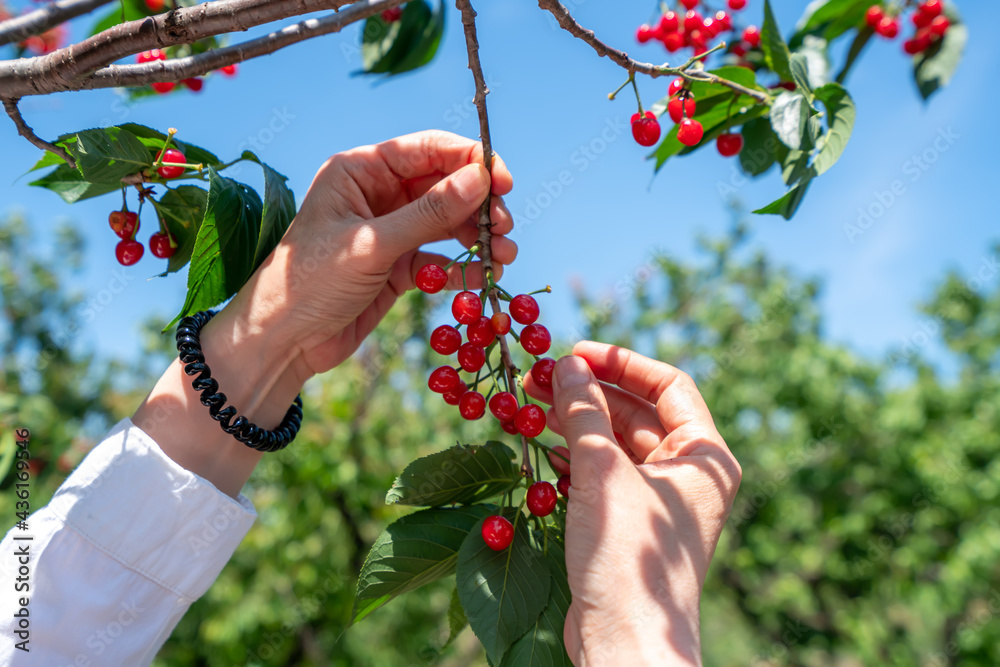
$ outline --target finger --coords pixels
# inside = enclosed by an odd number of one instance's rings
[[[625,466],[632,467],[628,457],[617,444],[611,422],[607,404],[599,383],[583,358],[568,355],[558,360],[555,367],[553,385],[554,407],[559,424],[574,459],[574,470],[578,483],[585,487],[591,484],[600,485],[607,476],[613,476]]]
[[[403,136],[380,143],[375,148],[379,156],[399,179],[421,179],[429,176],[450,174],[470,164],[483,164],[482,142],[444,131],[425,131]],[[494,155],[491,173],[493,194],[501,195],[509,193],[513,185],[511,174],[503,160]],[[419,187],[420,183],[415,181],[414,186]],[[430,182],[428,189],[436,184]],[[424,192],[417,192],[419,197]]]
[[[506,204],[502,198],[496,197],[491,200],[491,232],[495,235],[502,235],[510,233],[513,229],[513,218]],[[476,213],[468,220],[466,221],[460,229],[466,229],[478,236],[479,211],[477,209]]]
[[[563,446],[556,446],[548,453],[548,457],[553,467],[559,474],[564,475],[570,474],[570,463],[566,459],[570,459],[570,454],[569,449]]]
[[[714,423],[706,404],[692,379],[687,374],[668,364],[654,360],[624,348],[590,341],[581,341],[574,346],[573,354],[584,358],[601,381],[616,385],[656,406],[662,424],[670,432],[686,424],[714,430]]]
[[[494,234],[491,237],[491,255],[494,260],[503,264],[511,264],[516,258],[518,250],[517,243],[507,237]],[[478,229],[472,229],[463,224],[462,226],[456,229],[455,236],[466,248],[470,247],[479,240],[479,236]]]
[[[462,168],[441,181],[418,199],[380,218],[375,228],[377,245],[380,253],[392,260],[424,244],[452,236],[456,228],[468,219],[485,197],[488,184],[485,169],[480,165],[470,165]]]

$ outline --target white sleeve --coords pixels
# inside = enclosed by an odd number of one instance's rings
[[[11,529],[0,544],[0,666],[43,665],[50,667],[86,667],[100,665],[148,665],[189,606],[210,587],[252,525],[257,513],[244,495],[235,500],[170,459],[148,435],[126,419],[119,422],[64,483],[49,503],[28,518],[28,530]],[[2,518],[6,521],[13,519],[13,509]],[[29,586],[26,591],[17,592],[17,584]]]

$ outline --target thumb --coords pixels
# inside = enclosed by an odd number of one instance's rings
[[[480,164],[469,164],[442,179],[419,198],[383,217],[379,225],[379,234],[383,236],[384,243],[398,256],[427,243],[447,238],[455,228],[467,220],[480,206],[489,192],[490,180],[484,166]]]
[[[558,422],[571,453],[571,474],[574,486],[585,487],[624,464],[631,464],[627,456],[617,444],[606,399],[599,383],[585,360],[576,356],[565,356],[556,363],[553,379],[553,404]]]

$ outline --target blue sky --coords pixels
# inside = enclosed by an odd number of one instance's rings
[[[815,183],[794,220],[754,216],[752,244],[803,275],[821,277],[828,336],[874,357],[920,333],[924,320],[914,309],[947,268],[971,277],[987,266],[1000,233],[993,193],[998,143],[994,113],[1000,98],[990,81],[1000,57],[993,26],[1000,25],[1000,2],[966,0],[959,5],[972,30],[966,57],[950,87],[926,105],[919,101],[899,42],[876,41],[847,83],[859,110],[849,149],[837,165]],[[564,32],[532,2],[479,2],[481,55],[492,92],[489,99],[494,145],[515,174],[515,189],[507,199],[519,225],[513,236],[522,247],[519,260],[503,279],[510,292],[551,284],[555,292],[543,302],[545,317],[557,334],[571,335],[577,321],[570,286],[578,280],[597,296],[630,279],[655,248],[693,257],[697,234],[723,234],[730,222],[723,193],[731,184],[748,207],[763,205],[784,192],[777,175],[742,184],[735,163],[709,150],[670,163],[654,180],[643,149],[634,143],[626,122],[635,109],[630,94],[610,103],[605,96],[625,79],[622,71]],[[201,94],[178,94],[128,107],[114,90],[24,99],[21,109],[30,124],[45,138],[88,127],[124,122],[179,128],[183,139],[206,146],[226,160],[248,147],[289,178],[299,203],[318,165],[337,151],[425,128],[441,128],[469,136],[478,134],[460,22],[452,9],[441,52],[433,64],[420,72],[380,84],[350,74],[359,68],[357,27],[244,64],[237,78],[212,77]],[[77,285],[101,312],[80,334],[78,343],[112,356],[138,350],[137,322],[154,313],[169,319],[183,302],[185,274],[146,280],[163,269],[150,254],[123,274],[114,257],[116,238],[107,226],[107,213],[121,203],[116,194],[71,205],[19,178],[40,154],[0,118],[0,211],[25,210],[38,233],[40,253],[55,222],[70,219],[86,232],[89,267]],[[581,23],[596,28],[599,36],[645,60],[663,61],[661,46],[635,46],[632,34],[654,3],[578,1],[570,4]],[[778,20],[788,33],[806,2],[779,2]],[[865,210],[876,212],[893,197],[862,234],[851,238],[845,230]],[[640,87],[648,104],[661,97],[667,82],[644,80]],[[146,240],[157,224],[151,210],[144,212],[141,240]],[[763,2],[751,0],[743,17],[759,19]],[[257,175],[247,166],[236,178],[257,184]],[[1000,275],[985,275],[995,285]]]

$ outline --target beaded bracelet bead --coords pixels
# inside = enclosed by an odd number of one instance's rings
[[[192,387],[201,393],[200,402],[207,407],[212,418],[219,422],[223,431],[234,436],[238,441],[258,451],[273,452],[284,448],[294,439],[299,430],[303,414],[301,396],[296,396],[279,426],[272,431],[265,430],[252,423],[244,416],[237,416],[237,409],[233,406],[223,407],[227,400],[226,394],[220,392],[218,382],[212,377],[210,368],[206,363],[200,344],[200,333],[205,324],[216,314],[209,309],[181,319],[176,332],[176,341],[180,361],[184,364],[184,372],[189,376],[197,376],[192,382]]]

